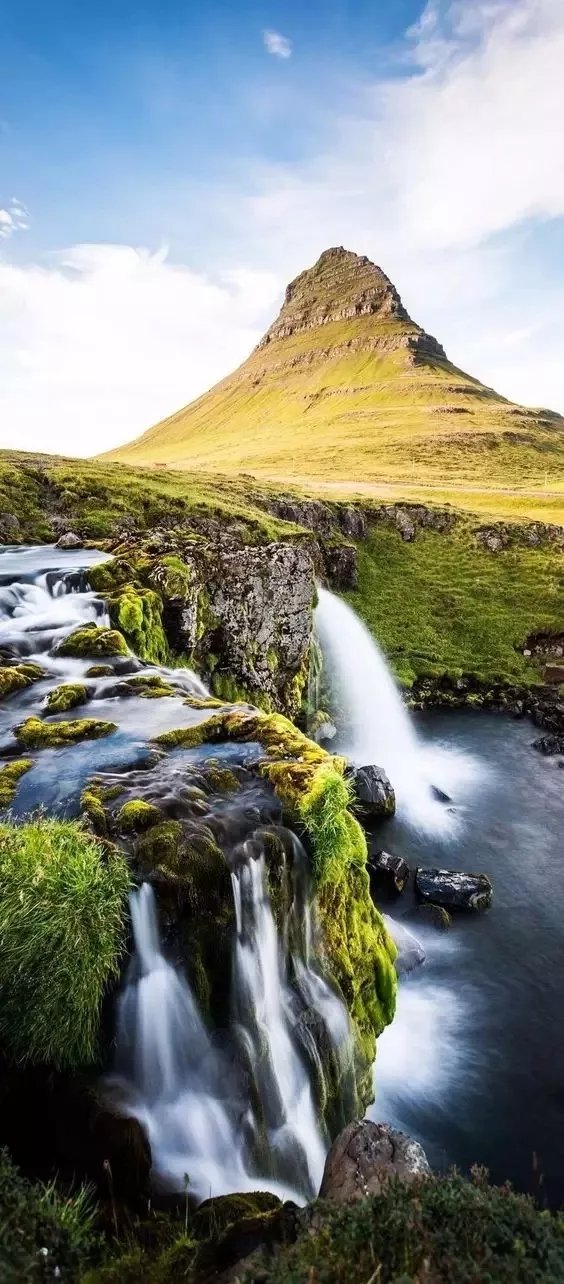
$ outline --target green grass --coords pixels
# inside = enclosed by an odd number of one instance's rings
[[[506,1189],[488,1186],[483,1179],[471,1183],[456,1175],[431,1179],[408,1186],[396,1181],[389,1184],[380,1195],[343,1206],[319,1203],[314,1236],[306,1228],[294,1246],[280,1249],[261,1274],[263,1284],[344,1284],[428,1284],[553,1284],[564,1278],[564,1218],[539,1211],[533,1202]]]
[[[476,674],[486,681],[500,680],[530,684],[539,680],[539,671],[522,655],[524,641],[532,631],[559,631],[564,617],[564,561],[561,553],[549,546],[540,548],[512,547],[494,555],[477,545],[471,526],[457,526],[447,534],[419,530],[413,542],[405,543],[394,528],[378,525],[371,528],[368,538],[358,547],[359,587],[345,596],[378,639],[401,681],[409,686],[417,676]]]
[[[0,823],[0,1040],[13,1059],[70,1068],[88,1064],[96,1059],[101,1003],[108,983],[116,977],[123,946],[129,873],[123,857],[104,847],[76,823],[39,818],[20,825]]]
[[[97,1245],[93,1231],[94,1207],[89,1190],[82,1187],[71,1195],[59,1190],[56,1183],[34,1184],[24,1179],[12,1163],[6,1151],[0,1149],[0,1277],[3,1284],[43,1284],[58,1279],[69,1284],[76,1284]]]

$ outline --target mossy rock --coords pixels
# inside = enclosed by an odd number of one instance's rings
[[[168,682],[161,675],[143,674],[143,673],[128,679],[125,685],[133,694],[140,697],[149,699],[178,696],[179,692]]]
[[[89,693],[88,689],[84,684],[76,683],[70,683],[61,685],[49,694],[46,701],[46,710],[48,714],[55,714],[67,712],[71,709],[86,702],[89,698]]]
[[[144,831],[161,822],[162,814],[158,807],[141,799],[131,799],[122,806],[117,815],[116,822],[118,828],[127,833]]]
[[[90,739],[98,739],[112,734],[117,728],[115,723],[93,719],[81,719],[61,722],[47,723],[33,716],[15,728],[14,734],[19,744],[29,750],[48,748],[56,748]]]
[[[95,623],[89,623],[76,629],[58,644],[57,651],[60,655],[76,658],[86,658],[100,656],[128,656],[127,644],[122,634],[116,630],[97,626]]]
[[[160,597],[153,589],[142,589],[128,584],[115,596],[107,598],[107,604],[112,624],[124,635],[131,649],[140,660],[153,663],[166,663],[169,657],[169,648],[162,622],[163,605]]]
[[[31,686],[35,682],[45,676],[44,670],[34,663],[22,663],[12,666],[0,666],[0,699],[7,698],[12,695]]]
[[[8,808],[12,803],[16,793],[18,783],[20,779],[33,765],[33,760],[29,759],[18,759],[8,763],[0,769],[0,809]]]
[[[216,714],[197,725],[161,734],[156,740],[163,748],[192,747],[216,741],[259,742],[264,753],[257,770],[270,782],[279,798],[290,823],[300,831],[308,844],[323,936],[326,965],[342,992],[357,1031],[358,1065],[361,1098],[366,1103],[372,1096],[372,1068],[377,1037],[394,1016],[397,986],[394,962],[397,952],[382,917],[372,903],[366,866],[367,848],[363,830],[350,811],[351,785],[344,777],[345,759],[329,755],[323,748],[311,741],[281,714],[269,715],[239,707]],[[279,890],[271,876],[275,913]]]
[[[114,677],[114,670],[111,665],[98,664],[90,666],[85,675],[87,678]]]

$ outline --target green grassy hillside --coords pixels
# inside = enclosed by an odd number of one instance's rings
[[[389,279],[367,260],[340,249],[329,251],[289,286],[281,314],[245,364],[209,392],[130,443],[110,453],[106,458],[134,464],[203,469],[229,474],[252,471],[257,478],[298,479],[305,484],[335,482],[430,484],[445,487],[468,485],[530,492],[553,492],[564,499],[564,420],[552,412],[526,409],[509,402],[449,362],[441,346],[410,319]]]

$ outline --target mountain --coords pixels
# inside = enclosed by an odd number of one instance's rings
[[[235,371],[200,398],[149,430],[135,441],[106,454],[104,458],[134,464],[210,470],[226,473],[249,472],[261,477],[333,481],[429,481],[434,484],[480,483],[501,486],[546,486],[562,478],[564,466],[564,419],[553,412],[527,409],[511,403],[450,363],[442,346],[411,319],[393,283],[372,261],[339,247],[326,250],[313,267],[303,272],[288,286],[281,312],[247,360]]]

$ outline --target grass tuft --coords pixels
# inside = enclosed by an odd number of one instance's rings
[[[100,1012],[105,988],[117,975],[119,959],[124,946],[126,905],[129,875],[124,858],[100,844],[77,823],[39,817],[22,825],[0,824],[0,1037],[5,1047],[16,1060],[73,1068],[92,1063],[97,1055]]]

